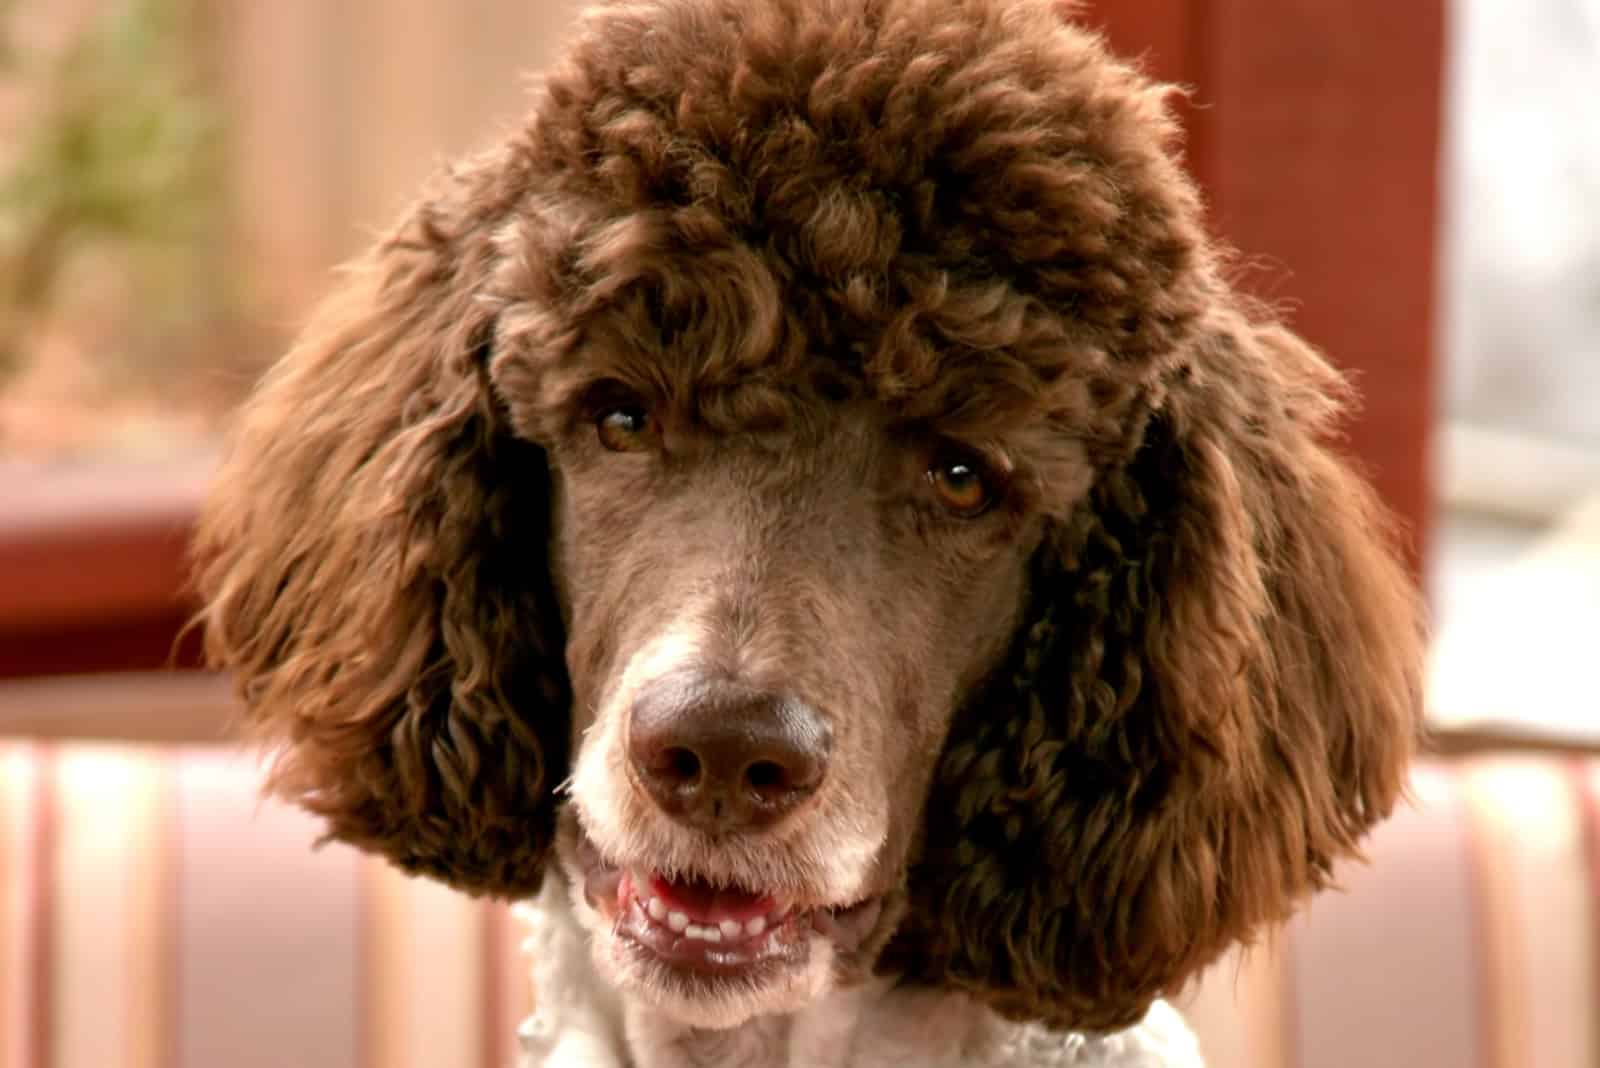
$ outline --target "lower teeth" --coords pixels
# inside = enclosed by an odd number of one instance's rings
[[[764,934],[774,922],[765,917],[756,917],[742,924],[735,920],[724,920],[717,924],[697,924],[690,921],[684,913],[669,909],[658,899],[652,898],[647,902],[639,902],[642,909],[652,921],[686,937],[714,943],[736,939],[742,936],[754,938]]]

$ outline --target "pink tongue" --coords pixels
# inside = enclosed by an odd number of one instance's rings
[[[729,919],[742,923],[775,911],[775,900],[767,895],[759,895],[738,889],[717,889],[701,881],[670,881],[658,873],[651,873],[649,890],[670,909],[683,912],[692,922],[707,924]]]

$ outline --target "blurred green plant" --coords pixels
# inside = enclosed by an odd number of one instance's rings
[[[114,256],[146,323],[180,315],[217,216],[221,199],[220,122],[197,63],[200,21],[197,0],[104,0],[65,45],[48,55],[30,54],[11,31],[22,7],[18,0],[0,0],[0,81],[25,101],[17,139],[0,154],[0,379],[22,366],[31,334],[56,308],[78,256]]]

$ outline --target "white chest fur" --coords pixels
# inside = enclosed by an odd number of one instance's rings
[[[836,993],[800,1014],[759,1019],[727,1032],[690,1031],[643,1006],[628,1003],[598,977],[591,965],[585,934],[572,916],[559,878],[551,878],[537,899],[518,910],[529,932],[524,947],[530,958],[537,1010],[520,1028],[521,1068],[1202,1068],[1197,1046],[1176,1011],[1159,1002],[1140,1025],[1118,1034],[1093,1038],[1007,1023],[963,996],[933,991],[907,991],[879,982]]]

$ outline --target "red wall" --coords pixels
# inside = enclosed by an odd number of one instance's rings
[[[1214,230],[1243,254],[1242,284],[1283,310],[1297,329],[1355,377],[1365,405],[1350,428],[1349,447],[1410,530],[1412,562],[1420,568],[1429,530],[1428,433],[1432,422],[1439,140],[1442,107],[1444,0],[1101,0],[1084,8],[1083,17],[1104,27],[1119,51],[1144,57],[1150,73],[1194,87],[1194,98],[1183,110],[1191,167],[1207,193]]]

